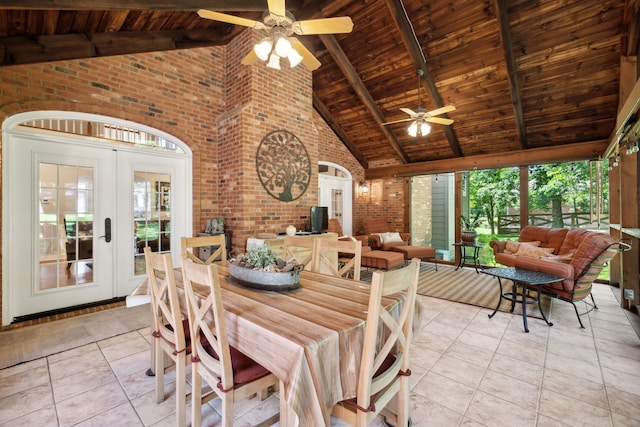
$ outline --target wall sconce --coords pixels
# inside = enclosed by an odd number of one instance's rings
[[[364,179],[359,183],[359,187],[361,194],[367,194],[369,191],[369,187]]]
[[[613,167],[618,167],[619,165],[619,153],[616,153],[612,164]]]

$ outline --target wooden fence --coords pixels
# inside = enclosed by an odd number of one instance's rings
[[[513,215],[498,215],[498,234],[518,234],[520,230],[520,214]],[[563,223],[563,227],[581,227],[592,223],[591,217],[589,212],[575,212],[571,213],[562,213]],[[528,218],[528,225],[545,226],[549,227],[553,226],[553,219],[551,213],[544,213],[540,214],[530,214]],[[608,222],[608,216],[601,216],[600,222]]]

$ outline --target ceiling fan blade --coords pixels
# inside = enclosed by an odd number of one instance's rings
[[[402,119],[388,122],[382,123],[382,125],[387,125],[399,123],[406,122],[414,120],[414,118],[404,118],[406,119]]]
[[[347,16],[343,17],[327,18],[293,22],[292,29],[295,34],[302,35],[329,34],[344,33],[350,33],[353,27],[353,23],[350,17]]]
[[[251,65],[258,61],[259,59],[257,55],[253,49],[251,49],[248,55],[245,56],[241,62],[242,65]]]
[[[266,28],[264,24],[260,22],[236,16],[221,13],[204,9],[201,9],[197,12],[200,17],[213,20],[242,26],[259,29],[264,29]]]
[[[418,115],[419,114],[415,112],[410,109],[406,108],[400,108],[400,110],[409,115],[413,118],[417,117]]]
[[[450,119],[434,117],[425,117],[425,121],[435,123],[446,125],[449,125],[453,123],[455,121],[451,119]]]
[[[428,115],[433,116],[434,116],[446,113],[455,110],[455,107],[453,106],[445,106],[428,112]]]
[[[319,68],[321,64],[314,56],[299,40],[294,37],[288,37],[291,43],[293,48],[303,57],[302,63],[309,71],[313,71]]]
[[[285,0],[267,0],[268,6],[269,13],[280,16],[285,16],[286,12],[285,5]]]

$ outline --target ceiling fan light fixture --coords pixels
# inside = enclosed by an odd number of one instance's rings
[[[271,53],[270,57],[269,55],[269,60],[267,64],[267,67],[274,69],[280,70],[281,69],[280,64],[280,57],[275,53]]]
[[[408,129],[408,134],[412,137],[416,137],[417,135],[418,130],[418,126],[416,121],[412,122]]]
[[[292,44],[285,36],[279,35],[275,43],[275,53],[282,58],[288,57],[292,49]]]
[[[297,66],[303,59],[303,58],[295,49],[291,49],[287,57],[290,63],[291,68],[293,68]]]
[[[431,126],[425,122],[422,122],[420,126],[420,135],[424,136],[429,134],[431,129]]]
[[[254,51],[260,60],[267,61],[271,52],[273,46],[271,40],[268,38],[264,38],[258,43],[254,47]]]

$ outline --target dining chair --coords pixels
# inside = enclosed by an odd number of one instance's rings
[[[284,260],[287,261],[293,258],[297,264],[306,266],[305,268],[311,263],[312,257],[313,244],[314,240],[320,240],[313,236],[290,236],[286,235],[284,239],[283,249],[284,255]]]
[[[151,305],[153,317],[153,352],[156,396],[156,403],[161,403],[165,398],[164,390],[165,356],[169,357],[175,364],[176,376],[176,409],[177,425],[184,426],[186,421],[186,366],[190,361],[189,355],[190,339],[188,319],[183,319],[181,312],[171,257],[169,253],[153,253],[150,247],[144,247],[144,253],[151,298]]]
[[[229,345],[222,299],[222,293],[217,265],[213,264],[204,265],[193,263],[183,256],[182,261],[183,282],[186,293],[189,321],[194,344],[192,348],[192,427],[201,426],[201,405],[215,396],[221,397],[222,405],[222,426],[229,427],[233,426],[233,406],[235,402],[268,389],[269,385],[277,388],[278,378],[252,359]],[[202,379],[216,392],[202,397]],[[204,289],[209,289],[208,295],[204,298],[197,294],[193,288]]]
[[[191,261],[201,264],[209,264],[215,261],[227,261],[226,238],[224,234],[220,234],[219,235],[192,237],[181,237],[181,252],[182,256],[186,256]],[[205,260],[201,259],[208,249],[208,248],[218,247],[215,249],[211,249],[211,255]],[[198,249],[197,255],[194,250],[194,249]]]
[[[344,240],[314,239],[314,244],[312,254],[311,271],[324,273],[339,277],[349,277],[355,280],[360,280],[360,276],[362,252],[362,242],[358,240]]]
[[[409,397],[410,349],[418,283],[420,260],[414,257],[408,266],[399,269],[384,271],[377,270],[373,272],[359,373],[356,397],[338,403],[333,407],[332,414],[354,426],[361,427],[369,426],[374,418],[380,414],[391,420],[394,426],[409,426]],[[403,294],[404,298],[396,318],[383,306],[383,298],[389,295],[398,293]],[[395,410],[389,406],[395,396]]]

